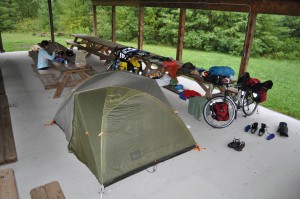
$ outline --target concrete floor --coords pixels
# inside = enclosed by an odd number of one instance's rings
[[[247,118],[242,117],[240,112],[236,121],[230,126],[224,129],[214,129],[208,126],[203,120],[199,121],[187,112],[188,102],[180,99],[175,93],[162,89],[174,108],[179,111],[179,115],[188,127],[198,144],[206,149],[199,152],[194,150],[158,164],[156,172],[151,173],[146,170],[140,172],[105,188],[103,198],[108,199],[169,199],[197,198],[214,199],[222,198],[229,199],[300,199],[300,121],[259,106],[259,113]],[[5,165],[0,165],[0,169],[13,168],[15,176],[20,199],[30,199],[30,190],[55,180],[59,182],[67,199],[99,199],[101,195],[101,186],[87,167],[83,164],[71,153],[67,149],[68,144],[64,134],[58,126],[54,125],[43,126],[50,122],[64,98],[68,95],[69,89],[65,90],[60,99],[52,99],[55,90],[44,90],[42,84],[31,68],[31,61],[26,52],[0,53],[0,66],[2,70],[6,92],[9,100],[11,117],[18,158],[17,162]],[[244,127],[254,122],[265,123],[269,126],[268,131],[276,134],[275,139],[266,141],[267,134],[261,137],[243,131]],[[235,138],[239,138],[247,143],[242,152],[238,152],[226,146]],[[288,122],[289,138],[281,137],[275,132],[280,121]],[[188,88],[202,92],[197,84],[185,78],[180,78],[180,83]],[[100,61],[96,57],[91,57],[87,60],[99,71],[105,70]],[[161,86],[168,83],[168,78],[163,78],[157,81]]]

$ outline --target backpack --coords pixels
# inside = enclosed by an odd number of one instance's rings
[[[245,84],[246,86],[251,88],[257,84],[260,83],[260,80],[256,78],[248,78],[250,79],[246,80]]]
[[[217,102],[212,105],[212,118],[218,121],[227,121],[229,118],[228,108],[228,104],[225,102]]]

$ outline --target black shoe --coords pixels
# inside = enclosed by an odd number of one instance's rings
[[[229,148],[234,148],[238,146],[239,144],[240,146],[240,139],[235,139],[234,137],[234,140],[230,143],[228,145]]]
[[[262,123],[261,125],[261,129],[260,127],[258,134],[260,136],[264,135],[265,131],[266,133],[266,128],[267,128],[266,124]]]
[[[252,124],[251,129],[251,133],[254,134],[255,134],[256,130],[257,132],[258,127],[258,123],[256,122]]]
[[[238,143],[240,144],[234,148],[236,151],[242,151],[245,146],[245,142],[241,141],[243,142]]]

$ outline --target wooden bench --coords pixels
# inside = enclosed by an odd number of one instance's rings
[[[17,199],[19,198],[18,195],[15,180],[13,169],[9,168],[10,169],[0,170],[0,199]]]
[[[52,181],[54,182],[51,182],[42,186],[35,188],[30,191],[31,199],[65,199],[64,193],[63,192],[58,182],[56,181]]]
[[[12,126],[9,108],[8,100],[6,95],[0,95],[0,164],[2,164],[14,162],[17,160],[17,156]]]
[[[5,91],[4,82],[2,74],[2,71],[0,67],[0,95],[4,95],[6,92]]]

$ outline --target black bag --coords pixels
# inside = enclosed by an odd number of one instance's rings
[[[258,83],[254,85],[252,89],[253,97],[253,98],[256,102],[261,103],[267,100],[267,91],[272,88],[273,84],[274,83],[270,80],[266,81],[262,83]]]

